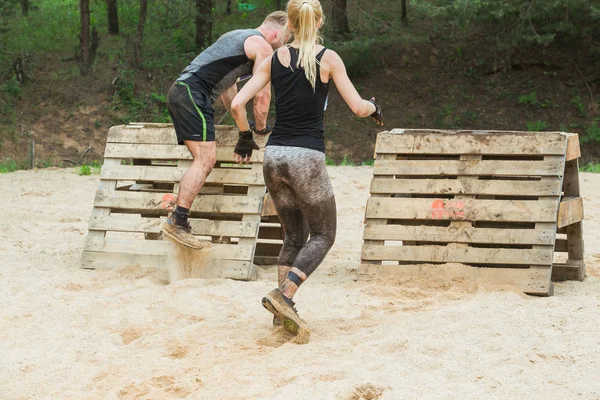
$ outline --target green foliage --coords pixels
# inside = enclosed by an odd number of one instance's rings
[[[436,15],[450,21],[457,27],[459,32],[467,33],[470,28],[474,29],[479,25],[487,26],[490,37],[494,37],[498,45],[505,48],[511,48],[522,45],[535,44],[546,45],[557,39],[573,39],[590,38],[600,32],[600,6],[591,6],[590,0],[557,0],[541,1],[521,0],[501,1],[479,0],[438,0],[432,2],[437,6]]]
[[[447,129],[460,129],[464,126],[462,125],[471,123],[477,119],[477,112],[469,110],[462,111],[458,111],[454,103],[444,105],[438,114],[436,121],[436,126],[440,128]]]
[[[535,131],[533,132],[541,131],[545,130],[547,127],[547,122],[538,120],[538,121],[531,122],[527,122],[526,124],[528,132],[529,131]]]
[[[351,159],[349,159],[345,154],[340,164],[340,166],[355,166]]]
[[[90,164],[90,166],[92,170],[92,172],[96,173],[100,173],[102,166],[98,160],[93,160]]]
[[[19,169],[17,163],[13,160],[9,158],[0,163],[0,173],[4,173],[13,172]]]
[[[0,86],[0,91],[1,91],[11,98],[18,99],[20,98],[21,94],[21,87],[19,82],[13,77],[13,78],[4,83]]]
[[[374,161],[374,159],[371,159],[364,161],[360,164],[363,166],[374,166],[375,159]]]
[[[580,171],[585,172],[600,173],[600,164],[598,163],[589,163],[580,167]]]
[[[600,118],[595,118],[587,128],[584,135],[580,138],[580,142],[584,143],[589,142],[596,142],[600,143]]]
[[[535,91],[530,92],[532,93],[521,95],[519,96],[518,101],[519,104],[523,104],[535,106],[538,106],[539,102],[538,103],[537,95]]]
[[[125,123],[132,121],[150,120],[152,122],[171,122],[166,103],[166,95],[161,93],[153,92],[144,97],[137,97],[135,83],[136,75],[136,71],[132,70],[123,70],[115,84],[116,89],[111,99],[110,109],[114,111],[121,111],[126,114],[118,121]]]
[[[351,78],[363,76],[371,73],[382,65],[380,56],[378,58],[378,53],[375,49],[375,44],[382,44],[371,38],[366,39],[359,39],[347,42],[333,43],[331,45],[332,49],[336,51],[344,61],[345,66],[348,74]]]
[[[572,103],[579,113],[579,116],[584,117],[586,116],[586,108],[584,103],[579,95],[578,95],[571,99],[571,103]]]
[[[328,156],[326,156],[326,161],[325,159],[326,166],[335,166],[336,164],[334,160]]]
[[[81,176],[86,176],[91,175],[92,171],[90,166],[86,164],[82,165],[78,168],[78,174]]]

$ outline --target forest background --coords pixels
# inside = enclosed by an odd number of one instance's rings
[[[327,18],[323,31],[326,46],[340,53],[353,81],[363,97],[375,96],[383,108],[387,128],[432,128],[555,131],[579,132],[582,144],[583,170],[600,171],[600,0],[322,0]],[[76,166],[85,174],[100,166],[109,127],[130,122],[170,122],[165,103],[168,87],[188,63],[218,36],[232,29],[257,27],[269,12],[286,7],[283,0],[0,0],[0,173],[33,167]],[[382,130],[366,119],[356,118],[333,89],[326,114],[325,131],[329,164],[371,164],[376,132]],[[234,123],[221,104],[216,102],[215,121],[227,124]]]

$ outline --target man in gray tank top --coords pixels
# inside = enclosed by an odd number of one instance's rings
[[[287,23],[287,14],[281,10],[268,15],[262,24],[257,29],[241,29],[226,33],[196,57],[183,71],[181,75],[170,88],[167,99],[167,106],[175,128],[178,144],[186,144],[193,157],[193,162],[180,181],[176,207],[171,216],[163,227],[163,233],[191,248],[200,249],[210,247],[210,242],[197,240],[192,234],[188,219],[189,209],[204,184],[216,161],[216,154],[213,101],[220,96],[229,112],[231,101],[237,92],[236,82],[241,78],[252,75],[263,60],[271,55],[284,41],[284,29]],[[265,135],[271,131],[266,124],[270,101],[270,85],[255,96],[253,107],[255,122],[254,132]]]

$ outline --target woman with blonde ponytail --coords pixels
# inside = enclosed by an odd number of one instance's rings
[[[323,119],[330,83],[332,81],[352,111],[359,117],[372,117],[377,124],[383,125],[381,108],[373,100],[362,99],[349,79],[343,61],[336,53],[323,47],[319,30],[323,23],[323,11],[319,0],[290,0],[287,6],[288,28],[293,35],[292,43],[280,48],[270,57],[264,60],[254,75],[231,102],[231,111],[241,133],[250,130],[244,105],[271,81],[275,90],[276,120],[267,144],[264,159],[264,178],[285,232],[285,240],[278,259],[278,287],[266,295],[262,301],[263,306],[274,315],[273,325],[281,324],[291,333],[308,332],[305,322],[298,316],[292,299],[299,287],[315,270],[323,260],[334,242],[336,231],[336,208],[334,195],[326,169]],[[252,139],[250,144],[246,138],[241,138],[235,151],[238,163],[250,161],[246,148],[258,148]]]

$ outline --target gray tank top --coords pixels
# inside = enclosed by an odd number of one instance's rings
[[[216,98],[235,83],[240,78],[252,74],[254,61],[247,57],[244,48],[244,43],[247,38],[254,35],[263,36],[257,29],[241,29],[225,33],[217,41],[202,52],[183,70],[182,75],[176,80],[186,83],[193,88]]]

